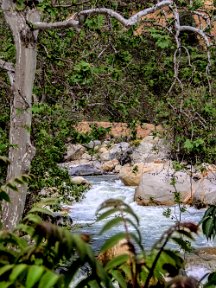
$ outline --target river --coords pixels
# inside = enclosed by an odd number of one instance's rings
[[[151,206],[145,207],[137,205],[134,201],[134,195],[135,187],[130,187],[124,186],[117,176],[102,176],[86,177],[87,180],[91,182],[92,186],[86,193],[84,198],[79,202],[74,204],[71,208],[70,215],[73,219],[73,223],[79,227],[76,231],[77,232],[87,233],[91,235],[92,239],[91,243],[95,251],[98,251],[104,240],[116,232],[119,232],[119,226],[102,236],[98,234],[105,222],[96,222],[95,212],[102,202],[110,198],[121,199],[131,206],[131,207],[138,216],[140,220],[140,229],[143,241],[144,248],[149,251],[152,246],[160,237],[162,233],[172,225],[175,224],[175,219],[179,217],[178,207],[171,207],[171,215],[174,217],[166,218],[163,214],[167,207]],[[196,223],[199,223],[204,213],[205,209],[198,210],[192,207],[187,207],[186,211],[181,214],[182,221],[188,221]],[[188,275],[194,276],[199,279],[209,271],[206,267],[194,265],[188,268],[187,271]],[[213,242],[207,240],[200,232],[192,244],[193,247],[200,247],[213,246]]]
[[[179,217],[179,212],[178,207],[171,207],[172,212],[171,213],[172,217],[166,218],[163,214],[167,207],[151,206],[146,207],[137,205],[134,201],[134,192],[135,188],[124,186],[120,180],[119,181],[116,176],[102,176],[86,177],[92,184],[91,189],[87,191],[84,198],[78,203],[73,204],[70,214],[75,224],[82,227],[79,231],[85,233],[89,233],[92,237],[92,244],[95,251],[101,245],[105,238],[109,238],[111,234],[119,231],[119,227],[109,232],[105,235],[99,237],[98,233],[105,222],[96,222],[95,212],[102,202],[110,198],[121,199],[131,206],[131,207],[138,216],[140,220],[140,229],[142,236],[145,249],[149,250],[154,243],[158,240],[163,232],[169,227],[174,224]],[[183,221],[198,223],[202,217],[204,210],[198,210],[192,207],[187,207],[186,211],[180,214]],[[206,238],[200,233],[193,243],[194,247],[212,246],[212,242],[206,240]]]

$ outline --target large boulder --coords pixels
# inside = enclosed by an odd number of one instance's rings
[[[80,144],[71,144],[71,143],[67,145],[67,151],[65,155],[64,156],[64,160],[66,161],[70,161],[79,160],[85,152],[86,150],[86,148]]]
[[[201,176],[197,183],[193,198],[193,203],[195,206],[202,207],[208,205],[215,205],[216,203],[216,167],[211,166],[206,169],[205,173],[200,173]]]
[[[132,149],[129,144],[130,143],[125,142],[122,142],[115,144],[108,150],[108,146],[106,147],[102,146],[98,151],[100,155],[100,160],[103,161],[109,161],[115,159],[117,159],[121,165],[131,162],[131,159]]]
[[[81,176],[96,175],[100,175],[102,174],[101,165],[99,161],[90,161],[82,159],[78,161],[73,161],[69,162],[69,165],[65,166],[68,170],[69,175],[72,176]]]
[[[138,186],[140,182],[141,176],[144,174],[142,173],[150,172],[152,169],[152,167],[143,163],[138,163],[132,166],[128,165],[122,166],[119,173],[119,177],[124,184],[124,185],[129,186]]]
[[[111,172],[115,169],[116,165],[120,164],[118,163],[120,162],[116,159],[112,159],[114,160],[107,161],[103,163],[101,167],[104,172]]]
[[[175,192],[179,192],[181,202],[186,204],[191,203],[193,196],[196,183],[190,176],[188,173],[181,171],[175,172],[172,168],[168,166],[163,167],[159,168],[160,165],[150,172],[144,173],[141,177],[140,183],[135,192],[135,201],[140,205],[174,205],[175,203],[176,196],[179,197]]]
[[[131,156],[133,162],[135,163],[142,162],[147,163],[152,162],[159,159],[159,160],[168,159],[169,153],[168,145],[165,142],[165,140],[160,138],[151,136],[146,136],[141,142],[137,148],[135,148]]]
[[[81,176],[74,176],[76,177],[71,177],[71,181],[73,184],[80,185],[90,185],[90,182],[88,180]]]
[[[101,169],[94,165],[94,163],[90,162],[91,163],[77,165],[75,166],[71,166],[69,169],[69,175],[74,176],[80,176],[101,175],[102,173]]]
[[[111,160],[112,159],[121,157],[128,149],[129,147],[129,143],[125,142],[121,142],[116,144],[109,150],[110,156]]]

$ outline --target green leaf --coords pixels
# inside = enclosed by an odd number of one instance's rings
[[[80,258],[83,260],[85,259],[86,255],[86,245],[89,245],[87,244],[82,240],[78,234],[77,235],[75,234],[71,236],[73,236],[73,241],[76,246],[76,249],[79,254]],[[70,236],[70,233],[69,234]]]
[[[194,240],[194,238],[191,233],[185,230],[181,229],[180,229],[175,232],[177,232],[182,235],[183,235],[188,238],[192,240]]]
[[[163,253],[167,254],[170,258],[171,259],[180,267],[182,266],[184,261],[182,260],[184,259],[180,258],[182,257],[177,254],[179,253],[168,249],[164,249],[163,252]]]
[[[0,268],[0,276],[4,274],[6,272],[10,270],[15,266],[13,265],[6,265]]]
[[[106,270],[110,270],[116,268],[121,265],[126,263],[129,259],[131,257],[127,254],[123,254],[115,257],[106,264],[105,269]]]
[[[189,246],[188,248],[188,243],[184,240],[181,238],[175,237],[170,238],[179,245],[181,249],[182,249],[189,252],[190,250]]]
[[[124,203],[122,200],[118,199],[109,199],[104,202],[103,202],[96,212],[96,216],[101,210],[106,209],[109,211],[106,211],[101,215],[98,217],[98,221],[101,220],[105,219],[105,218],[114,213],[121,213],[121,216],[123,212],[124,213],[130,214],[136,221],[139,226],[139,219],[137,216],[128,204]],[[107,208],[112,208],[110,209]]]
[[[40,223],[42,220],[40,216],[33,214],[29,213],[31,214],[26,214],[28,215],[24,218],[25,222],[26,220],[30,221],[34,223]]]
[[[57,275],[51,271],[47,271],[42,277],[39,283],[39,284],[38,288],[51,288],[58,282],[60,278],[58,277],[61,277]]]
[[[40,213],[48,215],[53,216],[53,212],[46,208],[37,207],[33,207],[29,212],[30,213]]]
[[[16,230],[20,231],[19,230],[27,234],[32,236],[34,233],[35,229],[31,226],[24,224],[19,224],[16,229]]]
[[[3,288],[7,288],[11,286],[13,283],[14,285],[14,283],[10,281],[11,282],[6,281],[2,281],[1,283],[0,281],[0,287]]]
[[[111,273],[113,277],[117,282],[120,286],[122,288],[127,288],[127,284],[128,284],[126,281],[126,277],[123,277],[120,271],[116,270],[112,270],[114,271],[111,271]]]
[[[96,280],[91,281],[89,283],[89,287],[92,288],[100,288],[100,287]]]
[[[38,282],[42,275],[44,271],[44,267],[35,265],[32,265],[29,269],[27,276],[26,283],[26,288],[31,288]]]
[[[188,151],[193,150],[194,146],[192,142],[190,141],[192,140],[187,139],[184,143],[183,147],[187,150],[190,150]]]
[[[116,217],[109,221],[104,225],[99,233],[100,235],[109,230],[115,226],[122,222],[124,222],[124,219],[123,218],[119,216],[120,217]]]
[[[119,212],[116,208],[112,208],[114,209],[111,209],[103,213],[98,216],[97,217],[97,221],[99,221],[103,220],[107,218],[111,215],[115,213],[119,213]],[[98,213],[97,211],[96,214]]]
[[[202,227],[204,235],[208,238],[206,239],[213,237],[215,232],[214,229],[214,218],[212,217],[210,217],[206,219],[205,220],[202,224]]]
[[[11,273],[9,277],[10,281],[13,281],[17,279],[19,275],[23,273],[27,268],[27,265],[25,264],[17,264],[19,265],[15,265],[15,266]]]
[[[120,240],[128,238],[127,237],[127,233],[123,232],[120,232],[112,236],[107,240],[105,242],[102,246],[100,252],[103,252],[109,249],[118,243]]]
[[[8,182],[6,185],[6,186],[14,191],[18,191],[18,189],[16,185],[11,182]]]

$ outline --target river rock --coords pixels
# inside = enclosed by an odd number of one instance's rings
[[[104,146],[101,146],[98,151],[100,154],[107,153],[108,153],[108,149]]]
[[[94,149],[96,147],[101,145],[101,141],[99,140],[93,140],[88,143],[83,145],[87,148],[92,149]]]
[[[69,170],[69,175],[74,176],[79,176],[96,175],[101,175],[102,173],[101,166],[99,162],[97,161],[90,161],[87,163],[80,164],[74,165],[70,165]]]
[[[84,153],[81,158],[81,159],[86,160],[90,160],[88,161],[95,160],[96,160],[96,157],[93,155],[87,154],[89,153]]]
[[[141,178],[140,183],[135,192],[135,201],[140,205],[174,205],[175,201],[174,192],[177,191],[180,193],[181,202],[186,204],[191,202],[194,193],[195,183],[193,179],[185,172],[181,171],[174,173],[173,169],[166,167],[157,170],[142,174]],[[175,175],[175,188],[171,184],[173,180],[173,175]]]
[[[125,154],[125,153],[128,149],[129,147],[129,143],[125,142],[121,142],[119,143],[114,145],[109,151],[110,155],[110,159],[120,158],[121,156]]]
[[[133,152],[131,156],[133,162],[135,163],[142,162],[147,163],[152,162],[159,159],[168,159],[169,153],[168,145],[165,142],[165,140],[160,138],[151,136],[148,136],[143,139],[139,145]]]
[[[195,206],[199,206],[214,205],[216,204],[216,172],[215,167],[213,167],[214,169],[213,170],[211,166],[204,174],[203,176],[201,173],[201,179],[197,181],[196,189],[195,190],[193,199],[193,203]]]
[[[106,151],[102,153],[101,152],[100,156],[99,156],[101,161],[107,161],[112,160],[110,156],[110,155],[109,151]]]
[[[119,164],[115,166],[114,172],[116,173],[120,173],[122,166]]]
[[[206,273],[210,273],[215,271],[216,263],[216,247],[201,247],[203,248],[199,248],[195,249],[192,253],[187,253],[185,259],[185,268],[187,272],[187,273],[198,276],[197,278],[199,279],[203,277]],[[196,270],[199,273],[195,273]],[[201,275],[199,274],[202,273]]]
[[[78,185],[90,185],[90,182],[88,181],[83,177],[79,176],[74,176],[76,177],[72,177],[71,180],[72,183]]]
[[[103,164],[102,165],[101,167],[104,172],[110,172],[114,170],[117,164],[118,166],[119,162],[117,159],[113,159],[113,160],[108,161]]]
[[[64,160],[67,161],[79,160],[85,152],[86,150],[86,148],[80,144],[71,144],[71,143],[67,145],[67,151],[65,155],[64,156]]]
[[[152,167],[149,166],[143,163],[138,163],[132,166],[128,165],[122,166],[119,173],[119,177],[123,183],[127,186],[137,186],[139,185],[142,174],[148,172],[152,170]]]

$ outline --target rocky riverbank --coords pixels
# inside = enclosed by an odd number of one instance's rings
[[[207,205],[216,203],[216,167],[212,165],[203,164],[202,169],[198,169],[184,165],[184,163],[180,166],[170,160],[170,152],[168,143],[162,137],[162,131],[161,127],[148,124],[136,129],[138,139],[135,140],[121,141],[121,139],[126,137],[130,131],[121,123],[114,123],[102,122],[102,124],[96,124],[105,127],[110,126],[109,132],[103,140],[95,140],[85,144],[78,144],[68,143],[67,148],[67,152],[64,157],[64,163],[60,164],[63,167],[67,168],[72,177],[92,175],[99,175],[112,173],[117,174],[124,184],[137,187],[134,197],[136,202],[140,205],[172,205],[175,203],[177,194],[182,203],[194,205],[198,207],[203,207]],[[91,124],[83,122],[77,126],[79,131],[88,133]],[[71,178],[76,181],[86,182],[83,179]]]

